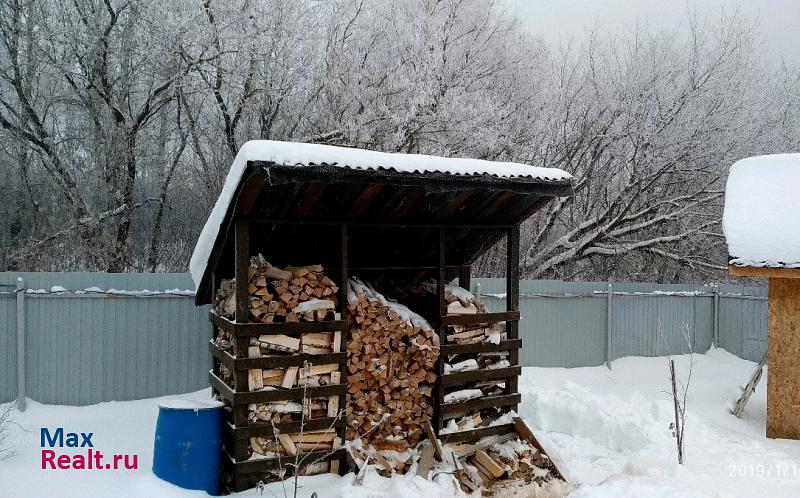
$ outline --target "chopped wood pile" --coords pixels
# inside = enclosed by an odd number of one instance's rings
[[[313,265],[298,267],[287,266],[284,270],[273,266],[261,254],[252,257],[249,272],[248,290],[250,305],[250,319],[255,322],[268,323],[329,320],[334,318],[337,299],[338,286],[324,274],[322,265]],[[220,314],[232,319],[235,311],[235,298],[233,280],[225,280],[220,283],[215,302],[215,307]]]
[[[334,449],[341,446],[341,441],[337,441],[336,431],[332,430],[305,431],[301,433],[289,434],[279,434],[261,437],[252,437],[250,441],[254,457],[272,458],[280,456],[295,455],[299,452],[314,452]]]
[[[447,303],[447,315],[463,315],[485,313],[486,309],[484,305],[479,298],[469,291],[461,287],[455,285],[445,284],[445,300]],[[427,282],[420,285],[422,291],[435,296],[437,293],[437,286],[435,282]]]
[[[518,433],[512,432],[507,434],[486,437],[474,443],[448,444],[445,449],[451,452],[459,461],[463,470],[460,476],[460,481],[466,492],[495,488],[515,481],[543,483],[561,477],[548,456],[525,440],[519,438]]]
[[[282,459],[282,465],[266,475],[264,481],[269,482],[284,479],[287,469],[297,464],[299,475],[315,475],[329,472],[334,473],[339,473],[339,460],[327,461],[311,460],[301,456],[306,453],[323,452],[332,452],[342,447],[342,440],[332,428],[327,430],[308,431],[292,434],[277,433],[271,436],[250,438],[251,460],[278,458]]]
[[[360,477],[368,467],[373,467],[381,476],[390,477],[395,474],[412,473],[427,479],[438,474],[452,474],[466,493],[478,491],[493,492],[505,486],[522,486],[532,483],[543,485],[551,482],[558,486],[566,485],[560,473],[549,457],[534,444],[514,431],[505,434],[485,437],[475,442],[442,444],[437,438],[430,438],[402,451],[382,450],[360,439],[346,442],[346,448],[352,464]],[[516,420],[515,426],[522,421]]]
[[[423,423],[433,415],[431,393],[436,380],[435,367],[439,353],[439,337],[424,319],[404,306],[388,300],[373,288],[354,278],[350,280],[348,291],[349,331],[350,341],[348,345],[348,440],[360,439],[380,450],[403,451],[415,445],[423,435]]]

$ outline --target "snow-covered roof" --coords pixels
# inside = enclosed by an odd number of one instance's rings
[[[731,266],[800,268],[800,153],[759,156],[740,160],[731,167],[726,187],[723,230],[727,240]]]
[[[463,177],[476,177],[518,179],[522,182],[551,183],[570,183],[572,176],[561,169],[538,167],[518,163],[498,162],[460,158],[446,158],[434,156],[392,153],[314,144],[258,140],[245,143],[239,151],[231,167],[220,195],[200,235],[190,262],[190,272],[195,284],[199,286],[215,242],[248,163],[255,161],[299,168],[323,165],[355,170],[390,171],[403,174],[421,175],[435,173]]]

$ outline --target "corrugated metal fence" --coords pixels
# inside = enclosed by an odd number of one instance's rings
[[[625,283],[541,281],[521,281],[520,286],[521,336],[524,340],[520,360],[525,366],[595,366],[624,356],[658,356],[688,352],[687,336],[694,352],[706,352],[713,342],[734,354],[753,361],[759,361],[765,351],[767,310],[766,288],[729,285],[710,286]],[[502,279],[476,279],[472,291],[480,283],[480,292],[491,311],[505,309],[504,295],[506,282]]]
[[[193,297],[177,291],[195,288],[187,274],[28,273],[0,273],[0,338],[2,350],[0,354],[0,400],[6,401],[17,397],[17,380],[16,279],[21,276],[25,288],[35,292],[25,292],[25,383],[27,397],[44,403],[82,405],[111,400],[129,400],[197,390],[207,385],[207,374],[210,362],[206,343],[211,335],[206,309],[194,307]],[[70,291],[91,289],[81,293],[49,293],[55,285]],[[154,291],[127,295],[115,289]]]
[[[45,403],[81,405],[110,400],[128,400],[196,390],[207,386],[207,373],[210,362],[206,344],[210,336],[206,307],[197,308],[184,290],[194,288],[187,274],[24,273],[0,273],[0,402],[17,398],[17,375],[16,278],[22,277],[24,289],[24,364],[26,396]],[[766,289],[757,287],[636,284],[613,284],[609,292],[609,283],[578,283],[554,281],[522,281],[520,286],[521,336],[525,343],[519,360],[525,366],[595,366],[623,356],[655,356],[686,351],[685,330],[696,352],[705,352],[713,342],[733,353],[758,362],[766,345]],[[473,292],[478,284],[490,310],[504,309],[504,279],[473,279]]]

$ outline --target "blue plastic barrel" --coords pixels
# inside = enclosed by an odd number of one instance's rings
[[[153,471],[155,475],[166,481],[186,489],[203,490],[212,495],[218,495],[220,490],[223,414],[222,403],[215,401],[173,399],[160,402],[154,442]]]

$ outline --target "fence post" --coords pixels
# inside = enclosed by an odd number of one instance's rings
[[[17,335],[16,339],[17,345],[17,407],[20,412],[25,411],[26,405],[26,399],[25,358],[25,301],[24,280],[18,276],[16,284],[16,329]]]
[[[719,347],[719,326],[720,304],[719,287],[715,285],[714,287],[713,304],[713,342],[715,347]]]
[[[609,370],[611,369],[613,344],[612,340],[613,336],[613,291],[612,284],[609,282],[607,290],[607,326],[606,349],[606,364]]]

